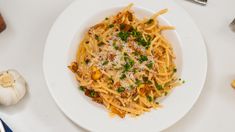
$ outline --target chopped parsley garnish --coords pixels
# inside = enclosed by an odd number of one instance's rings
[[[112,85],[114,82],[113,78],[111,77],[109,79],[111,82]]]
[[[127,61],[131,58],[128,57],[128,55],[125,51],[124,56],[124,60]]]
[[[95,38],[98,42],[100,40],[99,36],[95,34]]]
[[[152,84],[152,82],[147,78],[149,77],[143,76],[142,78],[144,83],[147,84]]]
[[[168,92],[163,93],[165,94],[166,97],[168,94]]]
[[[147,47],[148,49],[151,43],[150,41],[145,41],[145,39],[143,38],[137,38],[136,41],[137,41],[139,45],[141,45],[147,49]]]
[[[120,31],[118,34],[118,38],[119,36],[123,42],[124,40],[126,42],[130,34],[129,33],[124,31]]]
[[[105,61],[104,61],[102,65],[106,65],[110,62],[107,60]]]
[[[163,90],[163,89],[162,85],[156,84],[155,87],[159,90]]]
[[[104,45],[106,43],[103,42],[102,42],[98,43],[98,45],[99,47]]]
[[[109,27],[109,28],[113,28],[114,26],[114,24],[110,24]]]
[[[132,53],[136,56],[140,54],[139,53],[135,51],[135,52]]]
[[[142,36],[141,32],[140,32],[135,29],[134,28],[131,32],[131,35],[134,37],[138,38],[142,37]]]
[[[168,82],[164,84],[164,88],[165,87],[169,86],[171,82]]]
[[[126,24],[120,24],[120,29],[123,30],[124,30],[126,26],[124,25]]]
[[[133,60],[129,58],[127,53],[124,53],[124,59],[126,63],[124,66],[124,71],[129,71],[134,65],[134,60]]]
[[[131,63],[126,63],[124,66],[124,71],[129,71],[133,65],[129,64]]]
[[[122,74],[120,78],[122,80],[126,78],[126,75],[124,74]]]
[[[90,93],[90,96],[93,97],[95,96],[96,92],[92,90]]]
[[[149,35],[147,35],[146,38],[147,41],[151,41],[152,39],[153,38]]]
[[[115,50],[119,50],[119,47],[115,45],[114,48]]]
[[[130,58],[129,63],[131,66],[131,68],[134,64],[134,60],[131,60]]]
[[[114,41],[113,44],[113,46],[115,50],[119,50],[119,48],[116,44],[116,41]]]
[[[137,79],[136,80],[135,84],[138,86],[141,84],[141,81]]]
[[[153,99],[152,97],[148,95],[147,98],[150,103],[151,101],[152,103]]]
[[[142,77],[144,82],[150,81],[148,79],[148,78],[149,77],[144,76]]]
[[[145,65],[150,69],[154,68],[153,67],[153,62],[152,61],[147,64]]]
[[[132,85],[130,85],[129,88],[132,89],[135,87]]]
[[[135,67],[133,70],[134,75],[136,72],[137,74],[137,69]]]
[[[153,38],[149,35],[146,36],[146,40],[144,39],[141,33],[142,32],[137,31],[137,29],[132,29],[130,33],[134,38],[135,36],[135,39],[139,45],[141,45],[146,48],[149,48],[149,45],[151,44],[151,40]]]
[[[185,80],[183,80],[182,82],[184,85],[185,81]]]
[[[81,91],[84,91],[86,88],[87,87],[81,86],[79,87]]]
[[[124,87],[120,87],[117,89],[117,93],[118,91],[120,93],[125,91],[125,88]]]
[[[148,60],[147,56],[141,55],[140,54],[139,62],[142,63],[143,63],[143,62]]]
[[[174,67],[173,72],[177,72],[177,69],[175,68]]]
[[[110,18],[106,17],[105,20],[108,20]]]
[[[124,56],[128,56],[129,55],[125,52],[124,51]]]
[[[153,19],[149,19],[146,23],[147,24],[151,24],[153,21]]]

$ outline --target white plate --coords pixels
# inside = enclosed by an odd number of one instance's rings
[[[125,119],[115,118],[110,118],[105,108],[100,105],[93,102],[80,91],[78,89],[77,83],[74,78],[73,74],[69,71],[67,67],[74,58],[75,60],[75,54],[83,33],[92,25],[103,19],[108,15],[114,14],[119,9],[129,4],[129,0],[120,0],[116,1],[106,0],[101,0],[97,1],[91,0],[77,0],[66,9],[55,22],[49,34],[46,44],[43,64],[46,81],[49,89],[58,106],[73,122],[90,131],[114,132],[127,131],[133,131],[137,132],[142,131],[160,131],[174,124],[188,112],[196,101],[200,94],[206,77],[207,65],[207,61],[206,48],[202,36],[190,17],[185,11],[172,1],[160,0],[151,0],[145,1],[139,0],[133,1],[135,5],[134,9],[137,15],[141,17],[150,15],[154,12],[166,8],[170,9],[168,13],[158,19],[163,24],[176,26],[176,31],[171,31],[165,32],[166,37],[171,41],[177,56],[178,73],[186,82],[185,84],[173,90],[173,91],[168,97],[161,101],[164,107],[158,110],[153,110],[136,118],[126,117]]]

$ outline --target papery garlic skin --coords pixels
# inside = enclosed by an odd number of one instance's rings
[[[0,104],[8,106],[11,105],[13,105],[19,102],[25,95],[27,91],[27,84],[24,78],[15,70],[6,70],[8,71],[1,72],[0,75]]]

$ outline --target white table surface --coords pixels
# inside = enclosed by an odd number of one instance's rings
[[[0,0],[0,11],[4,17],[7,24],[7,30],[0,34],[0,70],[6,70],[10,68],[16,69],[27,79],[29,86],[29,94],[19,104],[9,107],[0,106],[0,117],[16,132],[71,132],[84,131],[69,120],[65,116],[59,109],[53,100],[48,90],[43,77],[42,66],[43,52],[47,35],[52,25],[56,18],[73,0]],[[202,6],[196,5],[184,0],[174,0],[179,4],[190,14],[200,30],[206,42],[208,53],[208,72],[207,79],[205,86],[199,99],[190,112],[184,118],[168,129],[164,132],[195,132],[210,131],[217,132],[224,131],[228,132],[235,131],[235,92],[230,85],[231,80],[235,78],[235,33],[230,30],[228,25],[235,16],[235,0],[209,0],[208,6]]]

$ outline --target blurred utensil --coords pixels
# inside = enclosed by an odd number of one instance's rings
[[[201,4],[202,5],[206,5],[207,4],[207,0],[188,0],[191,1],[195,3]]]
[[[231,22],[230,27],[232,30],[233,31],[235,32],[235,19]]]
[[[0,132],[13,132],[6,124],[1,118],[0,121]]]
[[[0,132],[5,132],[5,130],[1,121],[0,122]]]

